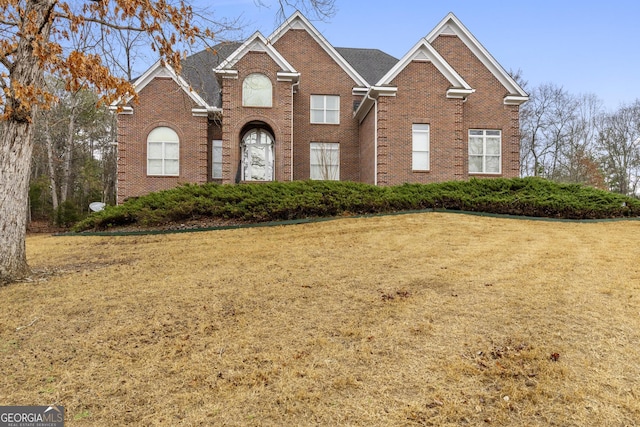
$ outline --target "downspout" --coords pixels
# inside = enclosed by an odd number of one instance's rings
[[[377,98],[372,98],[370,94],[372,92],[368,90],[367,94],[367,98],[374,102],[374,185],[377,186],[378,184],[378,169],[377,165],[378,161],[378,107]]]
[[[295,90],[294,92],[294,87],[299,87],[299,80],[292,84],[291,89],[291,149],[291,153],[290,180],[293,181],[294,179],[294,96]]]

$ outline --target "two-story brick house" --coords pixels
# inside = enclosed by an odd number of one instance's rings
[[[118,201],[185,183],[221,182],[232,183],[279,180],[332,179],[356,181],[379,185],[393,185],[407,182],[424,183],[480,177],[514,177],[519,175],[519,106],[528,96],[452,13],[446,17],[399,60],[377,49],[334,48],[298,11],[267,38],[258,32],[242,43],[224,43],[185,59],[180,77],[169,67],[158,62],[135,82],[140,103],[125,105],[118,117]]]

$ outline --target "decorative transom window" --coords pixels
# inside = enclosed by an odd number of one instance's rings
[[[176,132],[168,127],[157,127],[148,134],[147,141],[147,175],[168,176],[179,176],[179,138]]]
[[[274,140],[270,133],[266,130],[261,128],[256,128],[247,132],[242,139],[242,180],[247,181],[269,181],[273,180],[273,164],[274,160],[273,151]]]
[[[212,179],[222,179],[222,167],[223,163],[222,158],[222,140],[213,140],[212,145]]]
[[[339,143],[326,143],[312,142],[310,145],[310,179],[315,180],[340,180],[340,162]]]
[[[412,169],[418,171],[425,171],[430,170],[430,124],[412,124]]]
[[[469,132],[469,173],[476,173],[497,174],[501,173],[501,130],[477,130],[471,129]]]
[[[246,77],[243,82],[243,98],[242,100],[243,106],[256,107],[272,107],[272,83],[268,77],[259,73],[253,73]]]
[[[339,124],[340,120],[340,96],[334,95],[311,95],[310,104],[310,119],[311,123],[322,124]]]

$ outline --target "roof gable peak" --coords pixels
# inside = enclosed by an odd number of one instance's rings
[[[132,84],[137,94],[140,93],[144,88],[156,78],[171,78],[193,101],[197,106],[206,110],[206,111],[214,109],[196,92],[191,87],[184,78],[176,73],[173,67],[161,60],[159,60],[153,65]],[[112,103],[110,106],[111,109],[116,109],[123,104],[129,103],[132,97],[120,98]],[[131,110],[131,108],[124,107],[125,110]]]
[[[250,37],[217,67],[216,67],[214,71],[219,71],[232,68],[243,57],[250,52],[263,52],[268,54],[281,69],[282,71],[290,73],[297,73],[294,68],[273,46],[259,31],[257,31]]]
[[[300,11],[296,11],[268,37],[269,44],[274,44],[290,30],[306,30],[311,36],[323,49],[350,77],[357,85],[365,87],[369,86],[365,79],[349,64],[315,27],[311,23]]]
[[[484,47],[451,11],[425,38],[428,43],[433,43],[439,35],[449,36],[453,35],[458,37],[499,81],[507,90],[509,94],[505,99],[505,103],[513,103],[512,101],[517,100],[520,104],[528,99],[528,95]]]
[[[412,62],[416,61],[421,62],[431,62],[446,79],[450,82],[452,87],[447,92],[447,97],[452,98],[463,98],[475,91],[432,46],[426,39],[422,38],[411,50],[410,49],[387,74],[380,79],[376,86],[383,86],[391,84],[394,78]]]

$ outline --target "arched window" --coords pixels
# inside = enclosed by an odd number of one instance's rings
[[[258,107],[272,107],[272,84],[269,78],[263,74],[253,73],[246,77],[243,82],[243,106]]]
[[[260,128],[255,128],[248,131],[242,138],[242,180],[249,181],[269,181],[273,180],[273,149],[274,141],[272,136],[267,130]]]
[[[166,176],[179,176],[179,138],[176,132],[170,128],[166,127],[157,127],[148,134],[147,141],[147,175]]]

